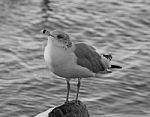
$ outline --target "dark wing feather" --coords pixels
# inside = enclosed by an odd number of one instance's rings
[[[77,43],[79,44],[75,44],[76,48],[74,52],[75,52],[75,54],[77,57],[77,64],[83,67],[85,67],[94,72],[94,73],[98,73],[99,71],[103,71],[105,70],[105,66],[103,62],[101,60],[101,56],[96,52],[95,48],[92,47],[83,43]]]
[[[118,65],[111,65],[111,68],[121,69],[122,67]]]

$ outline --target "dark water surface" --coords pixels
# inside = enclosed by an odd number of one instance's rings
[[[46,28],[50,30],[57,29],[61,29],[67,32],[71,35],[72,40],[76,42],[81,41],[89,43],[97,47],[100,52],[112,53],[113,57],[113,62],[119,64],[123,65],[123,69],[112,73],[113,74],[104,75],[100,78],[95,78],[83,79],[79,97],[87,106],[91,117],[150,117],[150,0],[51,0],[0,0],[0,117],[32,117],[41,112],[48,109],[50,107],[61,104],[64,102],[66,94],[66,84],[64,79],[57,78],[49,72],[45,64],[43,56],[44,47],[47,41],[45,37],[40,32],[41,29]],[[70,98],[71,100],[75,98],[76,86],[76,80],[72,80],[71,93]]]

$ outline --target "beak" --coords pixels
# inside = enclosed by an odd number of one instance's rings
[[[44,29],[45,30],[41,30],[42,33],[48,36],[54,37],[49,31]]]

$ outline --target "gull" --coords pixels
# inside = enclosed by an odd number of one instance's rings
[[[67,33],[60,30],[56,30],[49,32],[51,31],[46,30],[42,30],[42,33],[46,35],[47,35],[48,39],[47,45],[46,45],[44,53],[44,57],[45,61],[51,72],[52,72],[58,76],[66,79],[67,85],[67,90],[66,103],[68,102],[70,87],[70,80],[73,79],[77,78],[78,79],[77,88],[76,101],[77,103],[79,91],[81,83],[81,81],[80,83],[81,78],[95,77],[99,76],[99,74],[105,74],[110,73],[113,71],[110,69],[114,68],[118,68],[120,69],[121,67],[117,65],[113,65],[110,63],[112,58],[112,56],[110,55],[102,55],[97,52],[95,48],[91,46],[84,43],[73,43],[70,38],[70,37]]]

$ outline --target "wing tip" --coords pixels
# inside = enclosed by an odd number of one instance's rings
[[[112,55],[110,54],[103,54],[103,56],[107,59],[111,61],[112,59]]]
[[[116,65],[111,65],[111,68],[122,69],[122,66]]]

